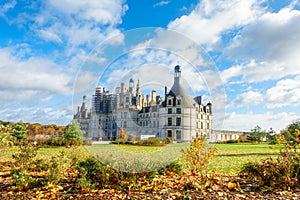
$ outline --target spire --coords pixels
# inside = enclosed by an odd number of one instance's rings
[[[140,87],[140,83],[138,79],[137,85],[137,89],[141,88]]]
[[[175,77],[181,77],[181,67],[178,65],[176,65],[174,69],[175,73]]]
[[[168,95],[167,96],[171,95],[172,96],[177,97],[175,98],[180,97],[183,103],[186,107],[193,107],[193,102],[191,98],[191,97],[188,96],[184,88],[181,84],[180,77],[181,79],[181,67],[178,65],[177,64],[174,68],[174,82],[172,87]]]

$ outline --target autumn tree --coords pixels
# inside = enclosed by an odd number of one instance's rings
[[[125,140],[127,140],[128,136],[125,130],[121,129],[119,132],[119,137]]]
[[[285,137],[286,141],[293,141],[295,140],[295,136],[296,130],[300,130],[300,120],[298,120],[288,125],[285,129],[281,131],[281,134]]]
[[[13,145],[13,139],[14,139],[12,135],[11,137],[11,133],[13,132],[13,130],[12,126],[8,125],[4,126],[6,125],[0,124],[0,148],[2,147],[9,146]]]

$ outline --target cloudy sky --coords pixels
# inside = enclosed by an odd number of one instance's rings
[[[189,0],[182,1],[168,0],[163,1],[151,0],[138,1],[128,0],[83,0],[79,1],[65,0],[32,1],[18,0],[1,0],[0,8],[0,119],[6,121],[22,121],[29,122],[67,124],[72,119],[73,109],[80,101],[82,94],[91,95],[95,87],[99,85],[112,89],[122,81],[126,81],[131,77],[139,79],[145,90],[155,86],[159,89],[172,84],[173,66],[179,62],[183,69],[183,77],[189,91],[194,95],[203,95],[205,100],[214,103],[216,116],[215,123],[220,124],[222,129],[248,131],[256,125],[261,125],[263,129],[279,131],[300,117],[300,3],[295,0]]]

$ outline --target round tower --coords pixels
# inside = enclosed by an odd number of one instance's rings
[[[134,85],[134,80],[131,78],[129,81],[129,91],[132,95],[133,91]]]
[[[181,75],[181,67],[178,65],[176,65],[174,69],[175,73],[175,75],[174,73],[175,77],[179,77],[180,79]]]

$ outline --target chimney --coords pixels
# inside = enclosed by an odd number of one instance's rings
[[[124,94],[124,83],[121,83],[121,94]]]
[[[165,86],[165,105],[167,105],[167,86]]]
[[[149,102],[150,98],[149,94],[146,95],[146,100],[147,106],[149,106]]]
[[[156,105],[156,91],[154,90],[152,90],[151,95],[151,99],[150,106],[152,106]]]

